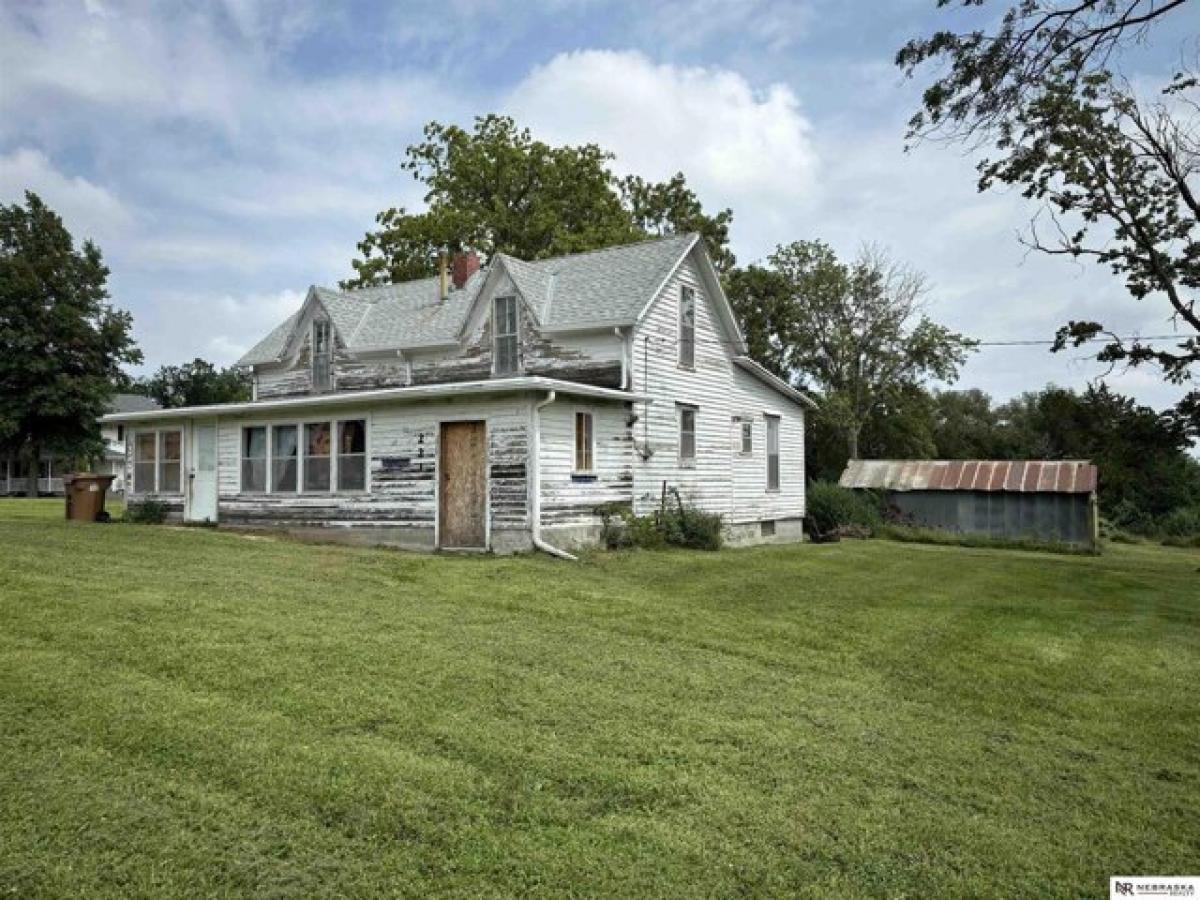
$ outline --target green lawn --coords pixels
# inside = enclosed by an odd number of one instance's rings
[[[575,565],[547,558],[449,558],[313,545],[199,529],[64,523],[56,501],[0,500],[0,896],[211,896],[534,895],[1107,896],[1108,875],[1196,873],[1200,831],[1200,554],[1152,547],[1115,547],[1099,558],[868,542],[726,551],[605,554]]]

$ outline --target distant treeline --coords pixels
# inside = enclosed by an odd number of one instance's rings
[[[930,391],[912,387],[868,420],[860,440],[861,458],[1033,459],[1089,459],[1099,467],[1101,513],[1117,527],[1142,533],[1185,530],[1189,521],[1200,531],[1200,464],[1190,455],[1191,435],[1188,420],[1141,405],[1101,384],[1081,392],[1050,386],[998,405],[982,390]],[[813,480],[837,480],[846,462],[846,449],[838,431],[818,415],[812,416],[808,436],[808,473]]]

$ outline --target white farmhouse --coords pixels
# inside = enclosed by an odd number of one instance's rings
[[[254,372],[252,402],[111,415],[105,422],[127,426],[127,496],[131,503],[152,499],[167,504],[174,516],[236,527],[273,528],[414,548],[513,551],[537,547],[553,553],[599,540],[599,508],[617,503],[644,514],[658,506],[666,489],[677,489],[686,503],[723,515],[733,542],[800,540],[805,505],[804,428],[809,399],[752,361],[702,241],[692,234],[534,262],[498,254],[482,269],[473,253],[455,256],[449,275],[351,292],[312,287],[300,309],[259,342],[240,362]]]

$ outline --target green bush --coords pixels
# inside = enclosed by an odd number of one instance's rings
[[[815,482],[809,485],[807,495],[807,513],[821,532],[870,536],[883,522],[882,501],[876,494],[848,489],[829,482]]]
[[[161,524],[167,520],[168,508],[166,504],[158,501],[150,500],[127,504],[124,516],[124,521],[142,524]]]
[[[675,503],[668,503],[662,508],[644,516],[636,516],[627,505],[616,505],[598,509],[602,519],[602,538],[607,548],[616,549],[635,547],[646,549],[660,549],[666,546],[677,546],[695,549],[720,550],[724,539],[724,524],[720,515],[705,512],[685,505],[677,492],[673,491]]]
[[[1185,538],[1196,535],[1200,535],[1200,507],[1196,506],[1177,508],[1160,519],[1158,524],[1160,532],[1167,537],[1178,538]]]

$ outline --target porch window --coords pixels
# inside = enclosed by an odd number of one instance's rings
[[[494,341],[494,373],[498,375],[515,374],[518,370],[518,317],[517,298],[514,296],[496,297],[494,302],[493,319]]]
[[[778,491],[780,487],[780,463],[779,434],[780,420],[778,416],[769,415],[765,416],[767,432],[767,491]]]
[[[679,439],[679,465],[692,468],[695,464],[696,452],[696,425],[697,407],[678,405]]]
[[[181,492],[182,438],[182,432],[177,430],[159,432],[161,442],[160,451],[158,493],[177,493]]]
[[[366,489],[366,420],[349,420],[338,422],[337,488],[342,491],[360,491]]]
[[[295,493],[298,488],[298,443],[297,438],[298,428],[294,425],[277,425],[272,427],[271,470],[271,492],[282,493]]]
[[[137,432],[134,444],[134,492],[139,494],[144,493],[153,493],[155,489],[155,475],[157,456],[157,437],[156,432]]]
[[[694,289],[688,286],[682,286],[679,304],[679,328],[678,361],[679,366],[688,369],[694,368],[695,360],[695,296]]]
[[[265,492],[267,481],[267,431],[265,426],[243,427],[242,436],[241,473],[241,491],[246,492]]]
[[[143,494],[149,493],[176,494],[181,493],[182,441],[182,431],[177,429],[136,432],[133,443],[134,456],[133,487],[134,493]]]
[[[331,387],[331,335],[330,322],[323,320],[314,320],[312,334],[312,385],[314,391],[328,391]]]
[[[589,412],[575,412],[575,448],[574,471],[581,474],[592,474],[594,463],[594,452],[593,415]]]
[[[327,422],[305,424],[304,465],[304,490],[314,492],[326,492],[330,490],[330,473],[332,440],[331,435],[331,423]]]

